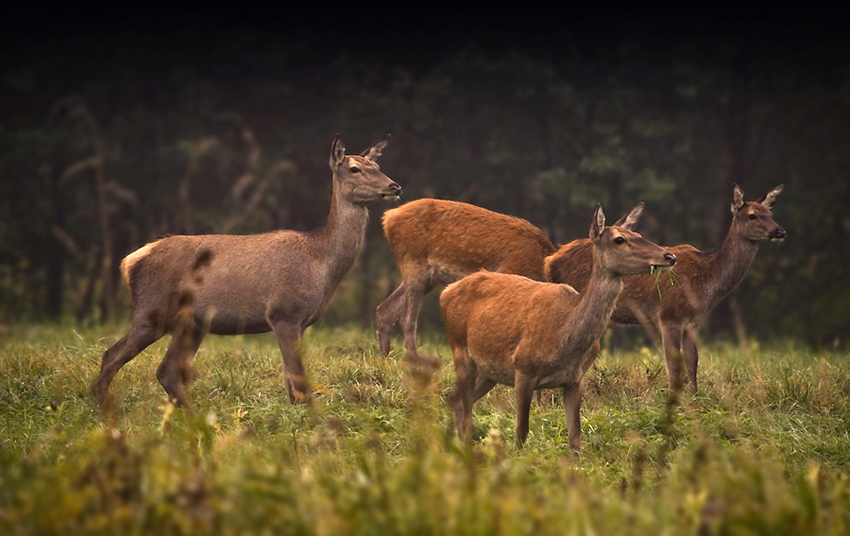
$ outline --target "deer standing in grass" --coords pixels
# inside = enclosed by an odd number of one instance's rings
[[[383,218],[384,232],[402,275],[402,282],[378,307],[376,312],[377,332],[381,354],[388,355],[391,347],[390,332],[396,322],[400,323],[408,358],[419,359],[416,339],[418,316],[424,296],[439,285],[446,285],[482,269],[497,272],[517,274],[536,280],[543,280],[543,260],[558,250],[539,229],[527,221],[461,202],[433,199],[418,199],[386,212]]]
[[[453,403],[459,436],[465,441],[472,441],[472,405],[497,384],[514,385],[517,417],[516,442],[520,446],[525,442],[529,429],[529,412],[533,391],[542,388],[562,387],[570,448],[579,452],[581,433],[579,415],[582,378],[600,351],[599,339],[605,330],[626,276],[648,273],[655,268],[668,268],[676,262],[676,257],[665,249],[620,226],[605,227],[605,217],[600,205],[595,210],[590,230],[591,258],[585,260],[592,275],[589,284],[581,294],[568,285],[540,282],[516,275],[479,271],[448,286],[439,298],[457,377]],[[631,227],[643,208],[639,204],[625,218]]]
[[[207,333],[224,335],[261,333],[274,330],[282,356],[285,381],[291,403],[309,402],[308,385],[300,355],[299,343],[304,331],[324,313],[339,282],[352,266],[362,248],[368,217],[367,204],[382,199],[397,199],[402,188],[381,172],[378,163],[389,141],[388,135],[358,155],[346,155],[340,136],[332,142],[329,164],[333,174],[330,212],[325,226],[308,232],[281,230],[255,235],[217,235],[171,236],[148,244],[127,256],[121,264],[122,275],[130,290],[133,303],[132,323],[128,333],[104,353],[94,393],[102,404],[109,400],[109,385],[121,367],[166,333],[172,333],[172,339],[156,375],[171,400],[181,407],[189,405],[183,390],[192,358]],[[210,260],[203,270],[203,281],[193,289],[192,317],[186,327],[179,320],[179,296],[189,283],[190,268],[200,253]]]
[[[669,281],[664,276],[660,280],[650,275],[628,278],[611,319],[613,324],[653,326],[661,335],[664,350],[670,390],[678,393],[682,387],[682,360],[683,354],[691,393],[697,392],[698,336],[700,327],[711,310],[741,282],[756,255],[758,243],[764,241],[781,241],[786,235],[786,231],[774,221],[771,210],[783,188],[781,184],[754,202],[744,202],[742,191],[736,184],[733,189],[731,209],[733,216],[731,225],[723,242],[717,250],[709,252],[700,251],[689,245],[681,245],[669,248],[678,259]],[[582,293],[592,279],[588,263],[594,246],[586,238],[563,246],[557,253],[546,259],[545,270],[547,281],[570,284]]]

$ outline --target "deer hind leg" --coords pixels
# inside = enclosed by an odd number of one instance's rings
[[[698,351],[698,328],[694,326],[690,326],[684,330],[683,345],[683,349],[684,359],[687,370],[688,381],[690,390],[692,394],[696,394],[697,390]]]
[[[431,282],[427,281],[405,282],[405,309],[400,321],[404,337],[404,342],[407,355],[409,360],[415,362],[431,361],[431,359],[420,356],[418,351],[417,342],[417,327],[419,314],[424,296],[435,287]],[[432,364],[437,364],[436,361]]]
[[[683,358],[681,349],[683,336],[683,329],[681,325],[673,323],[668,323],[661,326],[662,340],[665,356],[669,387],[672,392],[677,393],[681,392],[682,388],[682,366]]]
[[[530,408],[535,387],[533,378],[521,372],[517,371],[515,378],[515,395],[516,417],[516,443],[517,447],[522,447],[526,440],[529,432],[529,424]]]
[[[473,394],[473,404],[476,402],[490,391],[491,391],[496,384],[496,382],[479,374],[478,374],[476,378]]]
[[[308,383],[300,353],[300,343],[303,330],[297,325],[287,322],[279,322],[274,325],[274,331],[277,338],[282,357],[285,383],[291,404],[311,403]]]
[[[377,336],[381,355],[387,356],[391,349],[391,331],[394,325],[399,322],[405,310],[405,305],[406,301],[405,296],[406,292],[404,283],[402,283],[383,301],[379,304],[376,310]]]
[[[142,322],[134,322],[127,334],[103,353],[99,377],[94,387],[95,397],[102,406],[109,404],[111,400],[109,389],[111,382],[122,367],[150,345],[160,339],[166,332],[162,329],[157,328],[151,324]]]
[[[190,382],[192,378],[192,360],[198,349],[204,337],[205,333],[191,326],[178,327],[173,334],[164,358],[157,370],[156,376],[168,395],[170,401],[179,407],[189,408],[190,404],[185,395],[184,389]]]
[[[460,345],[452,345],[453,359],[456,372],[456,385],[453,398],[456,425],[459,437],[464,443],[472,443],[472,407],[475,401],[474,392],[476,387],[477,369],[475,362],[471,359],[467,347]]]

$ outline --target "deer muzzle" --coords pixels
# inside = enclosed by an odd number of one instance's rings
[[[398,183],[392,182],[387,188],[388,192],[382,193],[382,198],[386,200],[392,200],[396,199],[400,196],[402,192],[402,188]]]
[[[770,240],[775,241],[779,241],[783,240],[786,236],[786,232],[783,228],[777,227],[768,234]]]

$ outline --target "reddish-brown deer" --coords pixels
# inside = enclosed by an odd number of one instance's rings
[[[417,346],[417,325],[419,312],[424,296],[439,285],[446,285],[482,269],[496,272],[517,274],[536,280],[543,280],[543,260],[558,250],[539,229],[527,221],[462,202],[433,199],[418,199],[386,212],[383,219],[384,232],[401,272],[402,282],[377,308],[376,317],[380,350],[384,356],[390,352],[391,344],[390,332],[396,321],[400,324],[408,357],[414,359],[419,358]]]
[[[133,300],[132,323],[129,332],[104,353],[94,395],[103,403],[109,400],[109,385],[121,367],[166,333],[172,333],[172,339],[156,375],[172,401],[181,406],[188,405],[183,389],[189,364],[207,332],[222,335],[262,333],[274,330],[281,351],[286,385],[291,403],[309,401],[308,385],[299,351],[299,343],[304,331],[324,313],[339,282],[352,266],[362,248],[368,217],[367,204],[382,199],[397,199],[402,188],[381,172],[378,163],[389,141],[388,135],[358,155],[346,155],[340,136],[332,141],[329,165],[333,174],[330,210],[325,226],[308,232],[282,230],[253,235],[217,235],[171,236],[148,244],[124,258],[121,268]],[[200,252],[206,252],[210,261],[203,269],[203,282],[194,289],[192,320],[188,329],[180,329],[178,295],[187,284],[191,266]]]
[[[601,207],[597,207],[590,227],[591,259],[586,260],[591,273],[591,282],[581,294],[568,285],[539,282],[521,276],[480,271],[448,286],[441,295],[440,301],[448,339],[452,350],[457,379],[453,402],[458,435],[467,442],[472,438],[472,405],[497,384],[514,385],[517,415],[516,442],[522,446],[529,432],[529,412],[533,391],[542,388],[562,387],[570,446],[575,451],[579,451],[581,434],[579,416],[582,378],[599,353],[599,339],[606,329],[625,276],[648,273],[655,267],[668,268],[676,262],[675,255],[621,226],[605,227],[605,217]],[[635,220],[643,207],[638,205],[628,217]]]
[[[733,216],[731,225],[723,242],[717,250],[705,253],[689,245],[681,245],[669,248],[678,259],[675,269],[666,277],[659,279],[648,274],[625,280],[624,288],[611,319],[613,324],[651,326],[660,333],[664,350],[670,390],[678,391],[682,388],[682,361],[683,353],[691,393],[697,392],[698,336],[700,327],[710,311],[741,282],[756,255],[758,243],[762,241],[778,241],[784,239],[787,232],[774,221],[771,210],[783,188],[781,184],[754,202],[744,202],[742,191],[736,184],[733,189],[731,209]],[[567,244],[546,260],[546,280],[553,282],[570,284],[581,292],[589,283],[592,274],[587,266],[593,245],[585,239]]]

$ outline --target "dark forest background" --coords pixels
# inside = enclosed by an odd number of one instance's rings
[[[323,15],[257,11],[250,19],[225,12],[176,12],[167,17],[141,14],[13,13],[3,21],[0,81],[0,325],[26,321],[114,322],[128,318],[129,298],[117,268],[125,254],[166,233],[249,233],[281,228],[309,229],[322,224],[327,214],[330,174],[327,164],[332,137],[339,132],[350,152],[358,152],[386,133],[394,136],[381,168],[404,187],[402,202],[426,196],[460,200],[528,219],[559,244],[587,235],[592,208],[600,201],[612,220],[642,199],[648,205],[638,231],[660,244],[689,243],[704,250],[718,247],[728,227],[731,186],[737,182],[751,201],[779,183],[786,184],[773,215],[789,234],[783,244],[763,244],[742,286],[714,312],[704,334],[714,337],[791,338],[814,345],[846,347],[850,314],[850,51],[840,15],[785,13],[575,13],[563,15],[473,17],[446,11],[440,16],[388,17],[345,16],[329,6]],[[380,229],[381,213],[393,204],[374,204],[364,254],[343,283],[324,322],[373,324],[375,307],[398,283],[398,273]],[[422,313],[426,329],[441,326],[433,297]]]

